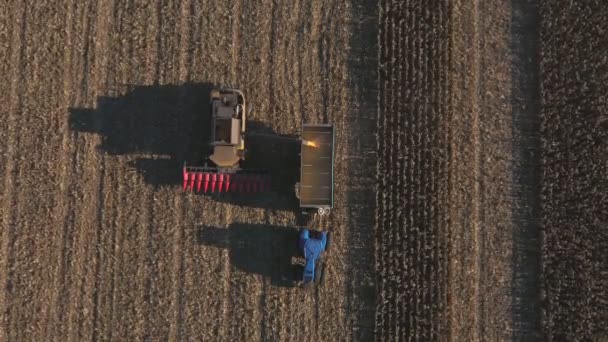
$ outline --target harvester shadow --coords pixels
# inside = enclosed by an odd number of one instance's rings
[[[98,134],[101,138],[100,150],[111,155],[145,154],[168,157],[177,161],[191,157],[187,154],[194,146],[188,146],[194,133],[200,142],[208,140],[208,95],[212,87],[207,83],[188,83],[180,85],[163,85],[133,86],[126,94],[118,96],[98,96],[96,108],[70,108],[69,125],[73,131]]]
[[[100,135],[101,142],[97,149],[102,153],[112,155],[130,155],[134,157],[129,164],[143,176],[146,183],[156,186],[179,184],[179,170],[184,161],[193,161],[197,150],[201,149],[209,135],[208,110],[208,95],[212,87],[210,83],[188,83],[180,85],[163,85],[127,86],[130,90],[123,95],[98,97],[95,108],[69,108],[69,126],[73,131]]]
[[[230,265],[240,270],[247,273],[260,275],[270,279],[272,285],[282,287],[293,287],[297,285],[296,279],[302,268],[292,261],[299,254],[298,245],[299,230],[289,227],[256,224],[234,223],[227,228],[211,227],[199,227],[197,240],[200,245],[212,246],[229,250]]]
[[[69,127],[76,132],[98,134],[102,140],[98,148],[102,154],[131,156],[127,165],[137,171],[146,183],[155,187],[172,186],[177,191],[181,191],[182,175],[181,169],[184,162],[190,165],[201,165],[209,153],[210,125],[211,117],[209,102],[209,93],[212,88],[211,83],[188,83],[180,85],[161,85],[131,86],[124,95],[99,97],[95,108],[69,108]],[[296,208],[297,204],[293,192],[298,172],[298,143],[268,138],[275,133],[263,123],[248,121],[248,131],[264,133],[268,136],[254,136],[246,140],[248,152],[244,167],[267,170],[272,176],[272,193],[263,197],[259,194],[223,194],[217,195],[201,194],[207,196],[213,196],[214,200],[239,205],[284,210]]]

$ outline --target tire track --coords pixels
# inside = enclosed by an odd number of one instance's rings
[[[414,115],[411,115],[411,119],[404,122],[404,129],[407,135],[407,152],[405,156],[407,159],[407,174],[403,173],[403,177],[407,177],[406,184],[415,185],[416,178],[415,167],[417,164],[415,161],[415,130]],[[410,109],[407,104],[415,94],[407,89],[417,89],[418,85],[415,84],[416,75],[414,71],[417,66],[407,63],[405,67],[406,71],[406,77],[401,81],[406,83],[405,89],[407,98],[402,102],[404,112],[408,112]],[[406,47],[406,51],[416,51],[417,38],[412,34],[420,29],[416,27],[417,20],[410,21],[407,17],[402,23],[411,27],[405,26],[404,31],[411,34],[403,34],[404,43]],[[405,244],[401,262],[406,267],[405,272],[412,272],[415,268],[414,260],[409,256],[413,248],[411,240],[412,233],[406,231]],[[410,282],[405,282],[408,286],[404,288],[404,294],[408,297],[407,302],[402,305],[404,311],[407,307],[414,308],[416,304],[416,297],[413,293],[415,290],[416,282],[414,277],[410,277]],[[416,336],[414,331],[415,327],[414,316],[405,311],[402,314],[405,321],[401,338],[406,338],[407,332],[412,331],[412,335]],[[408,227],[412,227],[416,224],[414,206],[410,205],[405,208],[407,211],[407,218],[403,223]],[[409,203],[415,203],[414,192],[407,193],[405,186],[402,189],[404,197],[409,197]],[[402,60],[407,60],[407,56],[402,56]],[[416,18],[418,13],[414,13],[412,17]],[[401,11],[410,11],[407,7]],[[387,208],[394,207],[392,205]]]
[[[91,221],[79,226],[78,234],[75,239],[75,248],[78,252],[74,254],[74,269],[76,269],[78,287],[70,297],[73,303],[71,315],[67,315],[75,331],[70,336],[84,336],[83,328],[91,319],[93,312],[87,305],[92,297],[92,293],[88,293],[95,279],[94,271],[99,260],[97,259],[94,246],[98,245],[98,228],[101,223],[103,209],[103,178],[105,164],[102,158],[91,158],[91,166],[99,172],[96,177],[86,177],[91,180],[86,193],[91,195],[89,210],[80,216],[89,217]],[[75,94],[77,103],[82,104],[90,103],[95,98],[95,94],[90,94],[90,83],[94,83],[98,74],[94,68],[96,58],[95,49],[91,47],[97,32],[95,19],[97,15],[97,3],[88,3],[82,10],[82,16],[80,20],[82,24],[81,33],[77,33],[77,37],[82,37],[81,64],[76,64],[81,70],[81,79],[79,83],[80,87]],[[99,137],[92,137],[90,146],[94,150],[93,145],[97,143]],[[86,260],[89,267],[85,266],[84,260]]]
[[[451,190],[451,202],[458,204],[452,206],[450,212],[452,230],[450,252],[450,289],[452,305],[461,309],[451,311],[450,323],[451,329],[450,334],[455,340],[466,339],[479,339],[479,318],[478,314],[480,286],[479,266],[480,250],[479,246],[480,240],[480,207],[478,202],[480,193],[480,148],[479,144],[480,128],[480,58],[479,9],[479,2],[464,2],[457,1],[454,5],[452,16],[454,23],[454,34],[452,35],[454,75],[454,80],[452,85],[454,112],[458,114],[453,116],[451,150],[450,158],[453,162],[450,176],[454,184]]]
[[[191,197],[184,198],[182,194],[176,194],[174,198],[175,225],[174,225],[172,237],[174,241],[171,256],[171,268],[173,272],[171,283],[171,298],[172,316],[169,334],[170,340],[181,340],[186,336],[195,338],[194,334],[188,330],[191,315],[189,306],[190,302],[189,297],[191,290],[186,289],[197,287],[196,281],[200,282],[206,277],[199,277],[191,281],[193,271],[185,258],[186,253],[192,258],[196,258],[197,253],[189,249],[184,231],[187,226],[192,222],[191,212],[196,206],[191,199]],[[178,130],[177,134],[181,133],[180,146],[190,146],[188,137],[191,136],[190,128],[192,127],[192,121],[190,116],[180,116],[176,126]],[[186,80],[190,79],[190,70],[195,70],[192,65],[185,65],[180,70],[180,80]],[[185,109],[190,108],[190,103],[184,103],[185,97],[193,95],[182,92],[180,95],[180,103]],[[201,320],[200,325],[204,326],[204,311],[198,315]],[[205,268],[200,265],[193,270],[201,269]],[[183,61],[183,56],[179,58]]]
[[[318,337],[321,341],[326,335],[326,329],[330,331],[348,331],[342,337],[351,340],[355,315],[350,312],[346,314],[336,309],[336,306],[349,307],[353,297],[352,284],[358,279],[354,277],[342,282],[341,287],[336,286],[328,287],[327,284],[332,283],[334,279],[346,274],[348,270],[344,265],[346,252],[345,239],[348,233],[348,222],[351,218],[344,218],[344,210],[336,210],[329,218],[320,217],[320,229],[333,232],[332,250],[326,260],[324,285],[320,287],[315,300],[315,316],[313,326]],[[346,89],[348,84],[348,57],[341,53],[349,50],[349,34],[342,29],[350,26],[351,11],[346,2],[333,1],[328,9],[324,11],[321,25],[328,27],[329,31],[322,36],[327,51],[321,65],[320,73],[328,91],[323,93],[322,122],[332,123],[337,130],[343,127],[347,116],[352,105]],[[348,179],[344,175],[344,159],[338,159],[334,164],[334,187],[339,189],[348,184]],[[345,140],[349,135],[337,134],[335,150],[336,154],[348,144]],[[336,208],[348,208],[347,196],[342,197],[333,195]],[[336,221],[337,216],[342,219]],[[339,87],[336,83],[342,83]]]
[[[6,75],[10,75],[10,88],[5,92],[9,94],[6,119],[2,120],[6,127],[2,134],[6,134],[6,144],[5,157],[6,163],[3,168],[2,215],[2,227],[0,235],[2,244],[0,250],[0,268],[0,310],[2,310],[0,317],[0,339],[7,340],[11,337],[9,323],[11,311],[11,303],[9,298],[12,293],[12,285],[14,250],[14,243],[16,234],[12,229],[14,220],[16,216],[16,196],[14,191],[17,180],[17,166],[13,164],[17,153],[15,146],[19,143],[20,134],[16,134],[21,125],[17,126],[15,114],[21,110],[22,104],[22,91],[19,91],[19,82],[22,78],[24,53],[23,44],[27,26],[26,3],[20,9],[15,2],[10,11],[17,27],[13,32],[8,50],[10,54],[8,65],[12,66],[11,71]],[[19,20],[17,12],[21,12]]]
[[[122,315],[129,314],[133,315],[132,308],[133,299],[123,297],[131,295],[133,291],[124,287],[129,278],[138,274],[133,268],[135,259],[129,254],[130,250],[127,241],[131,239],[132,223],[128,221],[132,213],[132,205],[129,199],[130,195],[135,195],[132,189],[132,183],[126,181],[125,169],[120,159],[113,157],[113,174],[117,183],[115,190],[119,209],[115,214],[114,256],[116,257],[111,274],[113,278],[112,289],[112,302],[108,335],[110,340],[126,339],[128,335],[123,331],[123,327],[129,330],[135,326],[128,318]],[[133,44],[123,35],[133,29],[125,17],[129,13],[134,12],[133,4],[118,2],[114,9],[115,32],[111,35],[113,39],[111,45],[116,47],[111,58],[116,68],[112,73],[112,81],[110,85],[111,96],[115,97],[124,96],[128,88],[130,62],[134,59]],[[106,126],[113,122],[104,122]]]
[[[322,20],[330,29],[325,33],[327,56],[319,72],[327,78],[328,90],[326,100],[328,107],[322,109],[324,118],[336,128],[336,139],[334,169],[334,189],[347,189],[337,191],[334,195],[335,208],[329,218],[320,217],[319,229],[332,231],[332,248],[326,259],[325,283],[318,288],[314,298],[315,308],[313,326],[318,340],[328,339],[328,331],[341,331],[341,338],[348,340],[364,338],[367,332],[361,318],[374,319],[365,315],[369,299],[363,298],[364,290],[359,290],[368,285],[371,269],[372,251],[369,245],[362,247],[360,238],[371,232],[372,222],[365,222],[364,213],[369,213],[371,194],[365,191],[372,183],[373,172],[369,157],[359,159],[358,166],[349,171],[349,156],[362,156],[374,148],[375,140],[370,134],[365,134],[371,129],[369,122],[361,119],[363,112],[359,107],[363,97],[354,86],[350,75],[364,74],[360,69],[352,70],[350,56],[354,56],[351,33],[354,29],[353,16],[356,15],[348,2],[336,1],[331,4],[330,9],[325,11]],[[356,187],[364,182],[369,182],[367,186]],[[338,284],[341,286],[328,286],[328,284]],[[359,214],[357,208],[364,209]],[[365,264],[360,261],[366,259]]]
[[[423,136],[426,132],[422,121],[427,113],[422,113],[424,94],[428,94],[429,82],[425,79],[426,73],[424,64],[428,51],[425,46],[428,30],[433,28],[423,19],[422,6],[417,5],[413,15],[416,19],[414,26],[414,31],[416,35],[414,42],[413,68],[416,72],[412,86],[416,90],[412,103],[417,107],[413,109],[413,131],[409,133],[414,137],[412,149],[414,150],[413,163],[413,182],[411,186],[411,203],[419,203],[413,209],[413,224],[411,228],[411,232],[407,234],[411,239],[411,246],[414,277],[413,302],[410,313],[413,317],[413,325],[409,336],[415,340],[424,339],[421,335],[425,332],[421,321],[425,318],[421,308],[422,291],[427,285],[422,278],[421,265],[422,252],[420,247],[424,245],[424,234],[420,231],[425,229],[424,214],[426,194],[423,190],[424,183],[423,164],[427,161],[424,154]],[[396,205],[402,204],[397,201]]]
[[[239,303],[239,299],[243,297],[242,293],[253,293],[245,289],[239,289],[238,286],[243,286],[240,282],[247,284],[247,280],[243,280],[238,273],[232,272],[232,267],[230,257],[230,252],[227,248],[221,251],[222,286],[222,305],[221,309],[222,321],[226,327],[223,337],[227,340],[232,340],[234,341],[246,339],[248,336],[245,334],[239,334],[239,328],[246,326],[247,315],[238,316],[242,309],[243,303]],[[230,323],[233,318],[241,323],[237,325]],[[232,246],[229,233],[227,240],[228,246]],[[230,222],[223,221],[222,226],[228,227]],[[232,298],[235,294],[237,299]],[[249,337],[253,337],[251,334]]]
[[[182,230],[182,225],[185,208],[183,203],[179,197],[176,197],[174,203],[174,208],[176,213],[179,213],[176,218],[174,233],[174,248],[172,252],[172,259],[171,264],[174,271],[172,283],[172,299],[170,307],[172,308],[173,314],[170,326],[169,337],[170,340],[177,341],[182,339],[182,323],[184,320],[183,298],[184,276],[183,266],[184,262],[184,254]]]
[[[437,277],[438,273],[433,256],[435,250],[439,248],[438,244],[439,236],[434,235],[435,228],[432,226],[434,217],[429,214],[434,210],[436,205],[441,205],[432,201],[436,194],[433,190],[433,181],[432,177],[438,170],[435,165],[438,158],[429,153],[433,149],[432,142],[438,140],[434,134],[438,128],[433,125],[432,117],[442,118],[442,113],[433,110],[434,115],[425,117],[425,126],[427,129],[424,138],[424,150],[430,158],[424,166],[423,174],[424,190],[427,195],[426,202],[429,208],[424,211],[424,222],[431,227],[425,235],[427,243],[433,247],[433,252],[424,253],[425,266],[422,273],[428,285],[423,290],[423,295],[424,301],[432,303],[432,294],[436,289],[441,287],[441,282],[448,281]],[[432,13],[427,13],[427,19],[433,28],[430,32],[427,32],[427,44],[429,52],[429,58],[426,63],[426,71],[425,76],[426,80],[430,85],[427,90],[431,96],[437,98],[439,85],[434,77],[434,73],[441,68],[436,62],[440,59],[434,51],[438,51],[440,39],[437,36],[437,30],[441,27],[441,23],[436,21],[439,11]],[[436,335],[434,327],[434,322],[438,322],[438,312],[434,310],[429,310],[425,307],[428,311],[428,318],[423,323],[423,330],[430,332],[425,335],[425,339],[433,339]],[[434,281],[438,284],[433,285]]]
[[[154,255],[162,254],[160,250],[156,249],[157,241],[163,237],[156,236],[163,227],[157,222],[154,208],[156,200],[157,190],[144,183],[143,177],[139,176],[135,182],[142,193],[141,199],[138,203],[140,210],[138,244],[141,250],[139,254],[140,280],[137,288],[138,294],[136,311],[137,315],[137,325],[135,329],[137,338],[141,340],[150,340],[151,336],[161,336],[151,333],[156,330],[149,322],[152,314],[155,310],[154,304],[158,299],[158,295],[154,296],[153,290],[157,278],[159,262]],[[153,26],[141,22],[140,27],[143,44],[138,50],[142,50],[138,60],[145,65],[145,70],[140,77],[134,84],[146,86],[153,84],[165,84],[165,78],[163,74],[157,72],[159,63],[158,59],[160,56],[157,49],[158,45],[152,43],[151,37],[156,37],[160,35]],[[144,130],[144,139],[141,149],[144,154],[147,148],[148,137],[155,137],[154,127],[158,124],[153,120],[159,119],[154,115],[150,115],[149,119],[141,123]],[[143,100],[152,101],[158,105],[162,105],[163,97]],[[151,1],[148,7],[141,10],[149,15],[149,8],[157,8]],[[162,26],[157,29],[162,29]]]
[[[112,163],[104,156],[102,162],[102,173],[100,177],[99,202],[97,217],[97,228],[95,237],[96,245],[94,257],[96,261],[95,266],[88,278],[92,279],[90,285],[94,291],[87,296],[90,301],[90,311],[92,315],[89,324],[88,334],[81,334],[95,341],[103,334],[103,323],[98,322],[104,318],[102,310],[104,301],[102,301],[104,288],[103,265],[111,262],[109,257],[116,258],[108,251],[110,247],[106,241],[106,229],[115,232],[116,226],[112,227],[110,219],[117,209],[112,195],[115,188],[114,178],[110,173],[106,174],[106,170],[111,169]],[[111,10],[113,6],[113,0],[98,5],[96,21],[96,38],[94,67],[95,83],[93,90],[89,96],[96,98],[102,90],[106,90],[111,70],[108,66],[108,43],[110,30]],[[81,329],[87,331],[86,326]],[[106,294],[106,298],[111,297]]]
[[[153,219],[151,223],[150,239],[152,240],[148,256],[149,260],[150,276],[147,280],[149,288],[146,301],[150,302],[144,329],[144,339],[156,338],[178,340],[182,339],[180,330],[183,319],[183,308],[182,293],[184,284],[183,277],[183,246],[182,227],[183,210],[180,193],[173,188],[161,187],[151,192],[153,204],[152,211]],[[156,49],[153,53],[157,55],[156,65],[162,64],[162,47],[166,40],[175,39],[179,41],[177,48],[178,52],[175,56],[177,63],[176,74],[169,77],[176,78],[178,84],[189,80],[190,61],[188,54],[191,49],[191,36],[189,31],[190,13],[191,7],[185,2],[172,9],[180,14],[175,30],[176,37],[167,36],[163,30],[163,26],[159,25],[155,34]],[[184,91],[178,91],[175,113],[167,114],[176,116],[172,127],[178,128],[167,132],[167,135],[178,135],[182,132],[181,128],[186,126],[182,120],[184,108],[188,108],[185,98],[190,95]],[[163,215],[165,201],[172,201],[174,210],[172,215]],[[160,6],[156,9],[154,21],[158,23],[163,15]],[[157,83],[166,83],[167,79],[162,79],[160,72],[157,72]],[[168,306],[173,309],[165,311]],[[180,143],[183,147],[188,144]],[[159,325],[158,322],[167,322]]]
[[[201,223],[195,218],[204,217],[204,224],[212,224],[212,220],[206,212],[198,209],[207,207],[208,203],[203,204],[188,193],[184,200],[181,193],[178,200],[180,203],[181,223],[179,230],[186,230],[180,234],[178,245],[182,246],[181,250],[173,252],[180,256],[175,262],[179,264],[179,275],[175,294],[179,304],[177,314],[177,335],[179,340],[185,337],[202,340],[210,340],[209,336],[219,336],[219,329],[225,326],[222,321],[218,320],[221,302],[211,290],[219,285],[209,281],[217,278],[215,263],[207,260],[215,260],[215,256],[209,258],[198,249],[202,246],[192,243]],[[214,44],[207,45],[206,33],[214,31],[214,22],[205,18],[213,18],[215,6],[204,6],[191,8],[191,14],[202,25],[196,26],[192,34],[193,38],[199,37],[203,46],[201,53],[204,57],[201,63],[197,63],[198,59],[194,58],[191,65],[185,65],[184,72],[182,79],[187,80],[191,78],[208,77],[211,72],[207,68],[212,70],[219,69],[213,57],[213,50],[205,50]],[[182,134],[183,138],[181,146],[194,146],[187,137],[194,139],[200,136],[191,130],[199,128],[193,126],[192,117],[187,116],[178,134]],[[207,103],[205,98],[208,94],[199,94],[187,93],[183,97],[202,97],[201,103]],[[195,50],[197,45],[188,46],[186,50]],[[208,210],[213,212],[212,207]],[[187,106],[185,108],[196,108]]]
[[[55,205],[59,200],[56,195],[60,188],[58,175],[62,172],[56,168],[62,166],[46,153],[46,149],[57,150],[61,145],[61,136],[48,134],[49,128],[54,126],[57,115],[63,117],[61,104],[63,96],[56,94],[62,90],[62,86],[53,83],[62,81],[63,70],[58,62],[63,56],[60,43],[62,36],[60,30],[50,30],[33,25],[29,26],[23,37],[23,53],[28,55],[22,67],[23,73],[22,80],[28,82],[21,91],[24,99],[21,111],[25,114],[22,118],[19,150],[14,157],[21,160],[18,173],[25,178],[19,178],[19,184],[25,192],[16,199],[15,205],[19,211],[13,224],[20,227],[19,234],[15,235],[14,243],[18,251],[14,256],[15,290],[13,297],[15,305],[10,323],[18,333],[15,338],[38,339],[45,334],[45,324],[53,308],[53,291],[48,289],[48,285],[53,283],[56,272],[40,261],[53,260],[54,248],[57,232],[53,229],[47,229],[48,223],[55,221]],[[26,9],[27,15],[24,21],[37,23],[42,17],[51,28],[61,24],[63,17],[59,4],[42,4],[33,8]],[[26,196],[28,189],[36,189],[36,196]],[[43,73],[50,82],[41,82],[40,78]],[[36,103],[40,98],[45,101]],[[39,58],[42,54],[46,58]]]
[[[80,328],[83,316],[75,313],[83,313],[81,305],[85,297],[85,292],[88,268],[85,268],[81,260],[86,260],[89,249],[87,245],[91,240],[88,236],[94,223],[85,221],[87,217],[96,217],[97,210],[94,201],[91,206],[83,205],[83,202],[90,204],[86,199],[91,192],[85,188],[97,188],[95,179],[88,178],[82,187],[76,184],[69,185],[65,190],[68,200],[67,210],[63,217],[65,221],[65,228],[62,233],[63,246],[59,261],[60,277],[58,285],[57,310],[59,315],[57,324],[66,330],[59,332],[59,336],[69,336],[75,338],[81,334]],[[70,63],[67,67],[71,70],[81,68],[77,75],[81,75],[82,79],[78,80],[71,77],[64,82],[64,86],[68,87],[78,84],[80,88],[66,91],[73,95],[69,99],[69,105],[73,103],[83,103],[82,97],[86,97],[87,68],[88,50],[88,43],[90,32],[88,31],[90,15],[88,5],[83,5],[71,8],[72,21],[76,16],[79,20],[70,29],[70,36],[75,37],[73,41],[75,49],[71,56],[63,58],[69,59]],[[85,172],[86,156],[86,150],[93,148],[94,141],[81,137],[73,152],[72,174],[67,179],[80,179]],[[65,142],[71,146],[73,142],[69,140]],[[95,157],[91,161],[95,163]]]
[[[242,0],[236,0],[232,9],[231,23],[232,33],[232,40],[231,44],[232,48],[231,69],[231,83],[236,85],[240,87],[237,81],[237,75],[239,75],[241,71],[239,67],[239,58],[241,51],[241,23],[243,15],[242,10]]]
[[[182,318],[174,323],[179,327],[172,327],[172,335],[182,339],[186,336],[193,339],[210,340],[212,336],[221,340],[226,335],[222,329],[229,327],[220,319],[223,302],[216,292],[221,288],[222,277],[218,275],[221,261],[218,257],[218,249],[202,246],[198,240],[199,229],[205,226],[215,226],[219,224],[218,213],[222,211],[210,199],[190,194],[180,194],[180,206],[179,211],[182,215],[180,229],[185,230],[180,237],[182,249],[174,257],[176,262],[180,264],[179,283],[175,284],[176,304],[179,303],[179,310],[175,313]],[[215,5],[197,7],[194,1],[189,8],[192,20],[197,24],[192,27],[191,39],[185,39],[193,45],[186,49],[195,52],[199,44],[220,47],[221,53],[229,54],[225,44],[220,44],[218,40],[224,39],[214,31],[220,22],[206,19],[220,16],[225,7]],[[191,65],[185,65],[182,78],[223,83],[215,72],[222,76],[228,70],[223,58],[219,58],[210,50],[201,50],[202,59],[194,58]],[[207,83],[203,83],[204,93],[184,93],[184,98],[203,98],[184,106],[185,114],[179,134],[183,137],[180,148],[195,145],[190,139],[200,139],[197,129],[205,129],[197,126],[193,127],[194,119],[190,114],[197,115],[206,103],[209,89]],[[184,151],[183,155],[195,152],[200,151]]]
[[[377,138],[377,145],[378,155],[376,172],[378,180],[378,187],[376,197],[376,210],[375,214],[376,218],[375,237],[376,260],[375,265],[377,272],[377,292],[378,302],[375,317],[376,326],[375,333],[377,340],[388,340],[385,313],[379,309],[389,303],[390,299],[390,295],[385,282],[381,281],[386,275],[384,266],[387,262],[382,245],[386,238],[387,230],[379,228],[386,226],[385,212],[380,208],[387,207],[385,194],[386,194],[388,179],[380,174],[388,167],[383,156],[385,145],[383,139]],[[388,16],[387,0],[382,0],[379,5],[378,55],[378,134],[382,137],[386,136],[388,127],[387,122],[387,111],[386,104],[388,100],[388,93],[382,80],[387,77],[388,71],[387,61],[388,59],[388,45],[380,43],[388,40],[388,20],[381,20]]]
[[[445,260],[442,264],[444,273],[440,275],[443,279],[447,279],[440,291],[438,303],[444,303],[444,305],[439,305],[439,309],[443,311],[443,314],[439,316],[442,322],[446,322],[443,328],[443,335],[448,335],[451,330],[450,321],[453,306],[450,294],[449,284],[453,279],[451,274],[449,265],[450,255],[450,242],[453,236],[451,231],[452,223],[449,216],[449,211],[440,211],[439,216],[438,227],[442,226],[446,228],[443,232],[448,238],[444,239],[443,248],[438,250],[438,260]],[[447,188],[448,190],[439,193],[444,195],[440,199],[441,203],[448,203],[451,199],[451,193],[453,181],[450,170],[451,170],[450,158],[451,152],[451,134],[450,125],[453,121],[452,117],[453,109],[453,99],[450,79],[447,72],[443,72],[441,84],[443,85],[440,96],[447,99],[445,125],[440,127],[442,127],[445,135],[441,141],[442,145],[448,146],[447,152],[443,154],[443,167],[439,169],[443,172],[437,180],[437,189]],[[445,39],[441,47],[442,51],[441,65],[453,65],[451,58],[451,50],[454,48],[453,39]],[[449,31],[446,31],[453,37],[454,20],[449,16],[454,12],[454,4],[451,2],[443,13],[440,22],[448,22]],[[447,180],[447,186],[440,181]]]
[[[124,184],[122,180],[122,170],[115,158],[106,159],[106,168],[113,171],[107,174],[108,182],[112,191],[108,193],[105,200],[106,206],[105,210],[106,214],[103,224],[106,229],[102,237],[101,246],[105,255],[105,263],[100,263],[99,279],[101,280],[101,288],[97,292],[97,305],[98,319],[95,320],[93,340],[113,339],[116,332],[116,323],[118,292],[119,284],[120,268],[123,262],[123,256],[121,252],[124,230],[122,223],[124,212],[123,207],[124,199]],[[120,76],[120,68],[121,44],[114,44],[124,25],[121,19],[121,3],[116,4],[112,2],[107,4],[106,13],[108,31],[107,52],[103,55],[104,61],[107,65],[106,72],[107,77],[104,92],[108,92],[110,96],[119,96],[120,88],[123,83]],[[107,101],[107,99],[98,102],[98,106],[104,105],[102,101]],[[104,287],[104,281],[108,282]]]
[[[146,333],[145,324],[147,308],[149,304],[146,300],[147,286],[151,271],[148,264],[150,242],[151,238],[150,231],[152,220],[150,211],[152,203],[148,190],[141,176],[135,172],[124,172],[120,180],[126,183],[128,193],[124,203],[124,208],[128,210],[129,214],[125,216],[125,221],[122,225],[126,230],[123,249],[127,261],[120,270],[126,274],[122,282],[124,289],[122,293],[120,314],[121,320],[118,326],[118,330],[122,339],[142,339]],[[135,20],[129,20],[127,27],[131,39],[127,40],[126,45],[129,52],[124,62],[130,68],[123,72],[125,83],[129,84],[125,102],[129,112],[124,112],[127,122],[131,124],[138,119],[136,114],[140,107],[151,108],[155,105],[162,105],[160,98],[150,98],[139,94],[141,87],[154,82],[155,75],[147,73],[146,65],[155,65],[154,61],[148,58],[149,48],[145,38],[148,34],[148,8],[152,5],[152,1],[145,6],[134,3],[128,12]],[[129,144],[133,144],[134,154],[145,154],[148,148],[149,139],[152,129],[159,114],[153,112],[143,120],[129,126],[141,130],[141,138],[137,137],[129,140]],[[118,157],[119,167],[128,170],[129,156]],[[167,62],[166,68],[171,71],[172,65]],[[164,76],[162,72],[158,78],[162,82]]]
[[[58,331],[61,326],[61,312],[62,302],[61,298],[63,283],[66,277],[64,268],[67,244],[65,238],[68,234],[67,230],[70,225],[68,221],[69,215],[69,186],[64,183],[69,171],[64,167],[59,175],[61,199],[68,204],[57,205],[58,215],[63,220],[59,225],[62,227],[61,232],[56,240],[57,244],[55,248],[58,252],[55,280],[51,301],[53,304],[53,308],[46,319],[46,336],[59,336]],[[72,77],[71,71],[72,61],[72,44],[73,18],[74,6],[73,2],[68,1],[67,5],[66,20],[68,24],[66,30],[66,38],[63,67],[64,68],[63,87],[64,108],[68,108],[73,100],[73,89],[71,85]],[[71,137],[68,131],[67,125],[58,124],[56,131],[63,132],[59,156],[61,165],[67,165],[69,158],[68,152],[73,142],[73,137]],[[56,319],[52,322],[50,315]]]
[[[474,316],[471,324],[475,327],[471,338],[479,340],[483,322],[480,315],[483,305],[483,297],[480,291],[481,283],[482,265],[480,244],[483,240],[482,233],[480,226],[481,213],[479,202],[481,191],[480,177],[481,171],[481,165],[480,160],[481,156],[480,143],[480,106],[479,102],[482,88],[481,61],[480,51],[481,47],[481,39],[479,31],[480,21],[480,0],[473,1],[473,40],[474,44],[473,61],[474,68],[472,72],[474,80],[474,87],[471,94],[470,100],[472,103],[472,131],[473,159],[472,164],[469,168],[473,172],[473,176],[474,181],[472,195],[473,199],[472,204],[472,213],[471,222],[473,226],[473,254],[475,271],[474,276],[473,294],[475,299],[475,305]]]

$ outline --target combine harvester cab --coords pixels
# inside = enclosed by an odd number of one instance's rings
[[[261,192],[270,190],[270,178],[264,171],[246,170],[241,169],[241,163],[245,158],[246,103],[243,93],[236,89],[213,89],[210,94],[211,128],[210,153],[204,166],[191,166],[184,164],[183,169],[183,189],[192,191],[208,193],[243,192]]]
[[[305,213],[312,211],[316,212],[321,215],[327,215],[333,207],[334,161],[334,129],[333,125],[325,124],[303,124],[302,131],[302,140],[300,158],[300,180],[296,187],[296,194],[299,199],[300,206]]]

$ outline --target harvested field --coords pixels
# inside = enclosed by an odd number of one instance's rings
[[[606,95],[608,91],[608,62],[605,51],[608,41],[605,32],[608,28],[608,9],[603,1],[593,1],[565,6],[557,1],[541,1],[540,13],[543,18],[540,31],[541,71],[541,122],[542,170],[540,215],[543,234],[542,257],[543,321],[543,327],[548,338],[555,340],[606,340],[608,336],[608,235],[607,225],[608,219],[608,101]]]
[[[367,46],[367,35],[351,35],[351,27],[365,27],[373,16],[368,5],[342,1],[70,1],[8,2],[0,13],[0,72],[3,76],[0,113],[0,225],[0,340],[243,340],[369,340],[372,332],[373,306],[373,263],[360,261],[355,271],[350,259],[373,254],[373,246],[366,242],[373,227],[366,216],[351,214],[353,208],[362,213],[373,211],[373,169],[353,177],[346,172],[355,165],[373,165],[374,137],[375,114],[362,91],[352,85],[371,78],[376,67],[363,67],[366,57],[350,46]],[[202,143],[208,130],[202,119],[210,87],[224,84],[242,88],[254,110],[250,118],[262,129],[282,134],[298,134],[301,121],[334,123],[338,129],[336,159],[336,208],[328,220],[311,222],[313,226],[333,231],[332,253],[327,274],[329,285],[308,292],[276,283],[277,270],[270,267],[289,252],[271,243],[273,250],[256,253],[256,244],[279,240],[297,229],[297,219],[286,191],[278,191],[262,200],[244,203],[181,193],[180,165]],[[226,232],[227,242],[215,245],[200,237],[208,227]]]

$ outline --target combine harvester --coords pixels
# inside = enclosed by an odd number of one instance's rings
[[[246,106],[245,99],[241,91],[234,89],[213,89],[210,96],[211,114],[211,132],[210,153],[204,166],[190,166],[183,164],[183,189],[192,191],[208,193],[239,192],[262,192],[270,190],[270,176],[262,170],[243,170],[240,163],[245,160]]]
[[[183,164],[183,190],[217,194],[230,192],[251,193],[271,191],[271,178],[267,171],[244,168],[242,164],[246,157],[245,139],[246,135],[246,103],[243,93],[236,89],[213,89],[210,96],[211,114],[211,129],[210,153],[203,166],[191,166]],[[295,188],[295,193],[299,200],[300,207],[306,214],[312,211],[322,215],[328,214],[333,206],[334,133],[333,125],[324,124],[303,124],[301,138],[288,138],[277,136],[272,137],[294,141],[299,141],[301,146],[300,157],[300,176]]]

